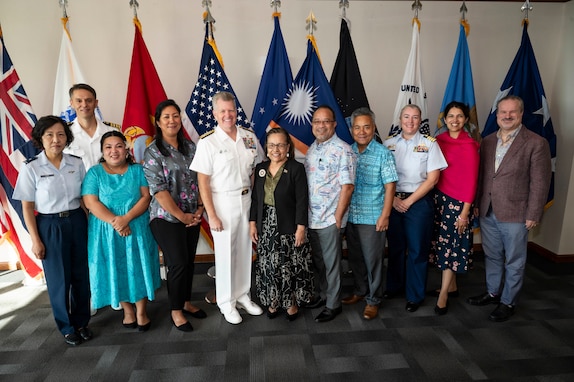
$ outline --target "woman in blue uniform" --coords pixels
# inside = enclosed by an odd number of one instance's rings
[[[73,141],[73,135],[63,120],[55,116],[46,116],[39,119],[32,131],[32,139],[36,146],[43,150],[35,157],[27,161],[20,172],[12,198],[22,201],[24,219],[32,241],[32,252],[37,258],[42,260],[50,301],[57,326],[68,344],[74,346],[92,338],[92,333],[88,326],[90,315],[90,299],[87,244],[87,217],[81,202],[81,185],[85,175],[85,169],[81,158],[63,153],[64,148]]]

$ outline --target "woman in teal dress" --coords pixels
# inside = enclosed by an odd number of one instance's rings
[[[114,306],[121,305],[124,313],[123,324],[126,328],[136,328],[140,331],[147,331],[152,323],[146,313],[146,301],[155,299],[155,291],[160,287],[159,260],[158,247],[153,237],[148,224],[149,218],[148,208],[151,198],[148,185],[141,165],[134,163],[126,145],[126,139],[120,131],[110,131],[103,135],[101,141],[102,158],[99,164],[91,168],[88,172],[82,186],[82,194],[85,205],[90,211],[88,226],[88,249],[90,281],[93,307],[98,308],[109,305]]]

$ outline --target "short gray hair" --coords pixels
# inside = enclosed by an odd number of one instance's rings
[[[374,112],[367,107],[361,107],[357,109],[351,114],[351,126],[355,125],[354,124],[355,118],[362,116],[366,116],[370,117],[374,125],[375,123],[375,116]]]

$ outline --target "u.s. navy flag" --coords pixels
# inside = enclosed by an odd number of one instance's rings
[[[420,132],[424,134],[429,134],[429,119],[427,113],[427,98],[422,76],[422,71],[420,59],[419,39],[420,29],[420,21],[415,17],[412,22],[413,27],[412,32],[412,39],[411,48],[404,74],[400,87],[389,135],[395,135],[401,131],[400,124],[400,113],[402,108],[409,104],[416,104],[421,110],[421,119]]]
[[[556,136],[554,131],[549,109],[537,63],[527,30],[528,22],[524,22],[521,44],[504,81],[495,99],[484,129],[481,135],[484,137],[498,130],[496,118],[496,106],[499,100],[508,95],[515,95],[521,97],[524,102],[524,111],[522,121],[524,126],[545,138],[549,144],[552,160],[552,180],[547,203],[547,207],[552,203],[554,196],[554,180],[556,153]]]
[[[0,151],[0,245],[9,244],[18,255],[23,268],[30,277],[37,278],[42,274],[42,268],[31,252],[31,239],[23,224],[24,220],[20,201],[12,199],[13,188],[16,183],[19,169],[26,154],[21,154],[18,148],[26,145],[30,138],[33,126],[37,122],[29,100],[4,44],[1,28],[0,30],[0,142],[1,146]]]
[[[465,20],[461,20],[458,44],[446,88],[437,122],[437,130],[435,136],[447,130],[443,119],[444,115],[444,109],[449,102],[457,101],[468,105],[470,112],[469,120],[470,130],[478,136],[478,122],[471,64],[467,40],[467,36],[469,28],[468,24]]]
[[[122,126],[123,133],[131,144],[136,162],[143,160],[143,153],[155,135],[155,124],[154,117],[156,106],[161,102],[167,99],[167,96],[153,62],[142,35],[142,26],[138,19],[134,16],[135,34],[126,101]]]
[[[353,141],[343,115],[338,105],[319,60],[313,36],[308,36],[307,55],[291,87],[283,100],[281,108],[273,119],[275,123],[285,129],[296,139],[294,143],[297,149],[304,154],[315,139],[311,127],[311,121],[313,113],[318,106],[327,105],[334,110],[337,123],[336,130],[338,137],[349,143]]]
[[[216,127],[217,123],[214,118],[212,108],[212,98],[218,91],[225,91],[234,94],[236,98],[237,114],[237,125],[245,127],[250,127],[250,123],[224,71],[222,62],[214,40],[208,33],[208,24],[206,24],[206,32],[199,72],[198,79],[193,90],[189,101],[185,109],[187,116],[200,136],[205,133],[212,130]]]
[[[61,44],[57,70],[54,91],[53,114],[59,116],[67,122],[72,122],[76,117],[76,112],[70,105],[69,89],[75,84],[86,82],[83,74],[80,68],[72,47],[71,36],[68,27],[68,17],[61,18],[63,27]],[[101,120],[102,118],[101,113],[98,106],[95,112],[96,117]]]
[[[347,21],[348,20],[342,17],[340,32],[340,46],[330,81],[330,85],[347,123],[347,127],[351,128],[351,115],[353,111],[361,107],[365,107],[370,108],[369,104],[359,68],[358,61],[356,56]],[[375,138],[381,143],[380,133],[376,130]]]
[[[292,73],[281,30],[279,21],[280,13],[274,13],[274,31],[265,64],[251,120],[253,128],[259,140],[263,143],[267,129],[272,119],[280,108],[282,100],[290,87],[293,80]]]

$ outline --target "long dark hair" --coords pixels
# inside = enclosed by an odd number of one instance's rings
[[[127,142],[126,138],[120,131],[116,130],[112,130],[105,133],[104,133],[100,141],[100,149],[103,155],[103,150],[104,142],[107,138],[112,137],[118,137],[123,141],[127,148]],[[128,148],[127,153],[126,162],[130,165],[134,163],[134,159],[129,149]],[[99,161],[99,163],[105,162],[105,160],[102,154],[102,156]]]
[[[181,116],[181,110],[175,101],[171,99],[166,100],[161,102],[157,105],[155,113],[155,118],[156,130],[155,139],[156,145],[163,156],[169,156],[169,152],[165,146],[163,142],[163,136],[162,131],[159,127],[158,121],[160,120],[163,110],[169,106],[173,106]],[[189,155],[187,140],[184,136],[183,124],[177,134],[178,151],[185,156]]]

